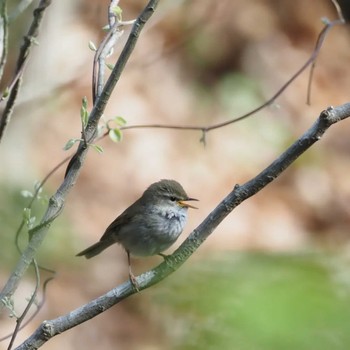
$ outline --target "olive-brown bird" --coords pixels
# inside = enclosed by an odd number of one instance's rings
[[[126,251],[128,259],[129,273],[130,280],[137,289],[136,280],[132,272],[130,261],[130,255],[141,256],[150,256],[158,254],[163,256],[162,252],[169,248],[177,239],[182,232],[187,219],[187,212],[188,208],[197,208],[185,202],[198,200],[188,196],[182,186],[177,182],[173,180],[162,180],[149,186],[138,200],[130,206],[109,225],[101,238],[98,242],[77,254],[77,256],[84,256],[89,259],[100,253],[114,243],[118,243],[122,245]]]

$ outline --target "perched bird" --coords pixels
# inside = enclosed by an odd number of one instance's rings
[[[130,280],[136,289],[138,289],[137,283],[135,277],[132,272],[130,260],[130,255],[141,256],[163,255],[161,253],[170,247],[177,239],[182,232],[187,219],[187,208],[197,208],[185,202],[188,201],[197,201],[197,199],[189,198],[182,186],[177,181],[164,179],[149,186],[140,198],[130,206],[109,225],[101,238],[98,242],[77,254],[77,256],[84,256],[89,259],[100,253],[112,244],[117,243],[121,244],[125,249],[127,254]]]

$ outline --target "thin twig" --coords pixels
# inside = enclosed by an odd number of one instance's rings
[[[96,101],[96,100],[101,94],[103,90],[105,73],[105,68],[106,64],[105,59],[110,53],[120,37],[122,36],[124,32],[117,21],[111,26],[107,35],[99,46],[96,52],[94,57],[93,68],[93,83],[92,87],[93,97],[93,105]]]
[[[18,329],[18,331],[19,331],[26,327],[38,314],[42,308],[46,301],[46,293],[48,284],[55,278],[53,277],[48,277],[43,284],[43,288],[42,292],[43,296],[40,303],[37,304],[37,307],[35,311]],[[12,337],[13,335],[13,333],[6,335],[0,338],[0,342]],[[45,269],[51,273],[53,272],[55,272],[48,269]],[[38,264],[38,268],[41,269],[43,269],[39,266]]]
[[[35,259],[33,259],[32,264],[34,268],[36,277],[36,282],[34,290],[31,297],[26,306],[21,316],[17,318],[16,322],[16,326],[11,338],[9,345],[7,349],[7,350],[11,350],[12,347],[17,335],[23,321],[30,309],[36,298],[38,290],[39,290],[40,282],[40,276],[39,269],[37,263]]]
[[[40,192],[45,184],[54,173],[62,166],[71,159],[72,155],[69,156],[65,158],[52,169],[40,182],[36,187],[32,197],[30,201],[27,206],[27,208],[31,209]],[[15,243],[18,251],[21,255],[22,252],[19,246],[19,237],[22,230],[25,225],[25,220],[23,217],[22,220],[16,232],[15,237]]]
[[[204,134],[208,133],[209,131],[224,127],[231,124],[236,123],[253,115],[274,103],[277,98],[288,88],[291,83],[305,71],[317,58],[328,31],[336,25],[343,25],[344,23],[340,20],[336,20],[331,22],[327,23],[320,33],[316,42],[315,47],[309,58],[292,76],[289,80],[280,87],[276,93],[265,102],[256,108],[240,116],[221,123],[217,123],[210,126],[181,126],[177,125],[155,124],[146,124],[130,125],[121,127],[120,130],[124,130],[140,128],[157,128],[168,129],[187,130],[200,131]]]
[[[39,29],[42,22],[43,16],[46,9],[51,4],[51,0],[41,0],[38,6],[34,11],[34,15],[33,20],[26,36],[25,36],[23,45],[21,47],[16,67],[16,71],[15,76],[11,84],[9,89],[7,89],[7,94],[9,91],[9,95],[0,122],[0,142],[4,134],[7,126],[9,122],[12,115],[15,104],[20,88],[22,80],[23,71],[30,54],[33,45],[36,41],[36,39],[39,33]],[[3,100],[1,95],[0,101]]]
[[[308,81],[307,94],[307,98],[306,102],[309,106],[311,103],[311,91],[313,75],[315,68],[317,58],[322,47],[324,41],[329,30],[333,28],[336,25],[343,25],[346,23],[345,22],[340,11],[339,19],[336,20],[331,22],[327,21],[327,22],[324,28],[323,28],[318,36],[314,50],[309,60],[311,64],[311,67]],[[333,4],[335,2],[332,0]]]
[[[92,83],[93,81],[92,88],[93,104],[95,104],[96,99],[102,92],[104,84],[105,70],[105,59],[116,43],[116,39],[113,38],[115,34],[118,25],[116,16],[113,10],[117,5],[118,7],[119,0],[111,0],[110,4],[108,7],[108,12],[109,32],[100,45],[95,53],[93,64]]]
[[[339,20],[340,20],[345,24],[346,20],[345,22],[345,17],[344,17],[340,6],[337,0],[331,0],[337,12]]]
[[[8,24],[7,5],[7,1],[3,0],[0,5],[0,53],[1,51],[0,58],[0,80],[2,79],[5,65],[6,63],[8,51]]]

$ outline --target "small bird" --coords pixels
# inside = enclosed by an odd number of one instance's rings
[[[188,197],[182,186],[177,181],[164,179],[149,186],[140,198],[130,206],[109,225],[99,241],[76,255],[78,256],[84,256],[88,259],[97,255],[114,243],[118,243],[122,245],[127,254],[129,270],[129,279],[137,290],[138,286],[135,277],[132,272],[130,260],[130,255],[139,256],[148,256],[157,255],[165,256],[162,252],[169,248],[177,239],[182,232],[187,219],[187,212],[188,208],[197,208],[185,202],[188,201],[197,201],[197,199]]]

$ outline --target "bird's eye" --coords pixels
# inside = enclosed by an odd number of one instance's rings
[[[170,199],[173,203],[174,202],[176,201],[176,197],[175,196],[171,196]]]

